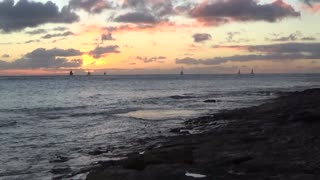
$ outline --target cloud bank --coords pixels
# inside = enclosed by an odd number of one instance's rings
[[[23,56],[23,57],[12,62],[0,61],[0,69],[30,69],[51,68],[62,68],[81,67],[82,65],[82,59],[76,59],[68,60],[67,57],[70,57],[82,55],[83,53],[78,50],[72,49],[62,49],[56,48],[50,49],[38,48],[31,52]]]
[[[218,25],[234,21],[260,21],[275,22],[284,18],[291,17],[300,17],[300,13],[294,10],[292,6],[286,3],[281,0],[277,0],[271,3],[267,4],[259,4],[259,2],[255,0],[233,0],[213,1],[207,0],[209,1],[204,1],[191,10],[189,13],[190,16],[208,25]]]
[[[5,0],[0,3],[0,30],[7,33],[15,31],[20,31],[28,27],[36,27],[42,24],[51,23],[71,23],[75,22],[79,20],[79,16],[72,12],[69,8],[65,6],[59,11],[57,5],[50,1],[46,2],[47,3],[36,2],[25,0],[19,0],[15,5],[14,0]]]
[[[262,45],[242,46],[226,46],[220,47],[218,46],[214,48],[223,48],[240,49],[248,51],[249,53],[253,53],[255,54],[242,55],[238,55],[223,57],[216,57],[205,59],[199,59],[188,57],[179,59],[178,57],[176,60],[176,64],[193,65],[217,65],[222,64],[228,62],[237,62],[260,61],[287,61],[307,59],[308,60],[320,60],[320,54],[319,50],[320,46],[320,43],[287,43],[283,44]]]
[[[110,2],[105,0],[71,0],[69,3],[69,7],[72,9],[81,9],[87,12],[92,14],[96,14],[100,13],[104,10],[107,9],[112,8],[112,6]]]

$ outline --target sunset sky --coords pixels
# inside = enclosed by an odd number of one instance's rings
[[[182,66],[187,73],[194,74],[236,73],[240,68],[242,72],[250,72],[252,68],[258,73],[320,73],[320,0],[149,0],[58,0],[54,1],[40,0],[0,0],[0,75],[30,75],[65,74],[71,70],[78,74],[83,74],[88,71],[94,74],[101,74],[105,71],[109,74],[167,74],[178,73]]]

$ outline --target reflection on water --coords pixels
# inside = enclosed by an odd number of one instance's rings
[[[223,109],[228,109],[246,106],[259,103],[266,98],[274,97],[280,91],[302,90],[319,84],[319,75],[259,75],[251,76],[219,75],[186,75],[182,77],[173,75],[156,75],[152,76],[110,76],[36,77],[8,77],[0,79],[0,143],[0,179],[50,179],[54,176],[71,173],[87,167],[100,160],[105,160],[117,158],[121,158],[123,154],[141,147],[140,139],[171,135],[169,129],[180,126],[186,119],[200,114],[213,113]],[[204,103],[208,100],[218,100],[210,103]],[[103,151],[108,153],[100,153],[96,150]]]

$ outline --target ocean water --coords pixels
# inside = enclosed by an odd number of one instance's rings
[[[58,178],[62,175],[71,174],[94,165],[97,161],[117,159],[123,157],[123,153],[141,149],[141,139],[162,136],[171,136],[170,129],[181,126],[185,120],[221,110],[255,105],[261,103],[266,99],[277,96],[279,92],[302,90],[320,86],[320,74],[277,75],[186,75],[182,76],[174,75],[110,76],[72,76],[20,77],[0,77],[0,179],[47,179]],[[207,103],[203,101],[213,99],[219,101],[216,103]],[[101,154],[93,153],[96,149],[107,152]],[[80,179],[84,177],[80,175],[72,179]]]

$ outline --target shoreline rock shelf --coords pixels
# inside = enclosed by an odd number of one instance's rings
[[[131,154],[125,159],[120,161],[108,162],[102,163],[99,167],[92,170],[87,176],[87,180],[100,180],[104,179],[113,180],[165,180],[212,179],[216,180],[231,179],[255,180],[260,179],[278,180],[283,179],[320,179],[320,89],[311,89],[301,92],[296,92],[285,95],[258,106],[227,111],[222,112],[214,115],[187,121],[185,125],[200,124],[204,127],[210,123],[221,120],[229,122],[224,126],[210,130],[200,134],[194,134],[190,135],[182,134],[174,137],[170,137],[167,142],[163,143],[159,147],[147,149],[144,153],[135,153]]]

